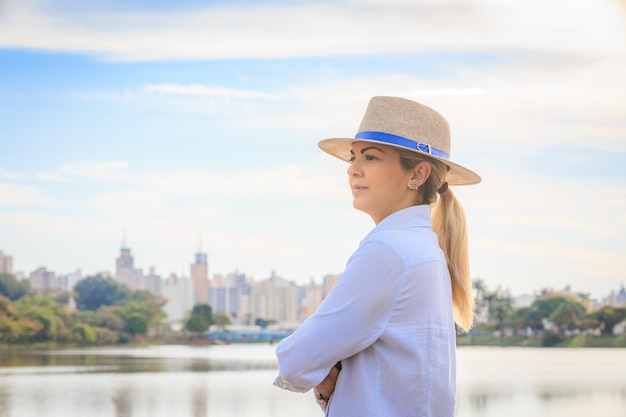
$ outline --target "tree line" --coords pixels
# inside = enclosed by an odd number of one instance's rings
[[[147,291],[134,291],[112,279],[99,276],[88,277],[78,282],[71,292],[56,292],[43,295],[33,292],[27,280],[18,280],[12,275],[0,273],[0,343],[65,342],[81,344],[111,344],[127,342],[138,336],[161,333],[168,331],[167,316],[163,308],[167,301]],[[475,279],[473,285],[478,315],[484,314],[487,320],[483,323],[476,323],[470,335],[491,334],[503,335],[508,334],[521,336],[540,334],[543,338],[542,343],[545,347],[557,344],[567,335],[581,333],[612,335],[616,325],[626,319],[626,307],[616,307],[606,306],[596,312],[588,313],[580,299],[586,299],[584,294],[574,297],[551,294],[544,290],[529,307],[514,307],[510,292],[501,289],[489,290],[481,279]],[[210,305],[200,304],[195,306],[184,322],[184,328],[188,333],[199,336],[213,325],[223,328],[232,322],[226,313],[213,313]],[[257,319],[254,323],[262,328],[272,324],[272,320]],[[76,311],[68,310],[67,306],[71,296],[76,300]]]
[[[587,294],[567,295],[554,295],[544,289],[529,307],[514,307],[513,298],[508,291],[500,289],[489,290],[482,279],[477,279],[472,283],[476,302],[476,307],[479,314],[483,313],[487,319],[487,323],[477,323],[473,328],[473,333],[492,332],[500,336],[507,334],[521,336],[532,334],[543,336],[542,345],[547,346],[555,345],[560,342],[564,337],[577,334],[592,334],[613,335],[613,331],[616,325],[626,319],[626,306],[618,307],[606,306],[595,312],[588,313],[584,305],[580,300],[588,299]]]
[[[71,292],[54,292],[43,295],[33,292],[27,280],[18,280],[11,274],[0,274],[0,342],[10,343],[54,342],[84,344],[112,344],[128,342],[135,337],[162,332],[167,329],[167,315],[162,308],[167,301],[147,291],[132,291],[128,287],[108,278],[97,276],[88,277],[78,282]],[[202,304],[195,307],[185,322],[185,328],[190,332],[200,334],[216,322],[210,306]],[[76,311],[67,308],[70,298],[75,298]],[[216,321],[221,324],[229,324],[218,316]]]

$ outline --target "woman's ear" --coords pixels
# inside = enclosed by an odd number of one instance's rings
[[[431,173],[432,169],[431,164],[427,161],[421,161],[413,168],[412,173],[410,180],[412,182],[419,186],[423,185],[428,179]]]

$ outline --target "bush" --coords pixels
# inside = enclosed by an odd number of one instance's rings
[[[100,345],[109,345],[118,343],[120,338],[119,333],[110,329],[102,327],[95,327],[97,344]]]
[[[541,346],[544,347],[552,347],[562,342],[562,337],[558,334],[550,331],[546,331],[543,335],[541,341]]]
[[[90,325],[80,323],[73,326],[70,330],[70,340],[82,344],[92,344],[96,342],[97,338],[97,333]]]

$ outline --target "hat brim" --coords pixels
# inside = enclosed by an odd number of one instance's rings
[[[472,185],[477,184],[481,181],[481,177],[473,171],[458,164],[437,156],[414,149],[370,139],[340,138],[330,138],[319,141],[318,145],[323,151],[346,162],[350,162],[351,154],[352,144],[356,142],[364,142],[377,143],[418,153],[426,157],[440,161],[450,168],[446,176],[446,180],[449,185]]]

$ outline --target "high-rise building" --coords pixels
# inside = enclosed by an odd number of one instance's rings
[[[40,293],[44,293],[44,294],[57,289],[57,282],[56,277],[54,272],[48,271],[45,267],[41,267],[36,270],[32,272],[29,278],[30,286],[35,290]]]
[[[247,281],[245,274],[235,271],[234,273],[230,273],[225,277],[220,277],[214,280],[208,289],[208,297],[207,302],[212,308],[213,313],[219,312],[229,314],[233,320],[235,324],[250,324],[251,317],[250,310],[250,300],[251,288]]]
[[[146,290],[156,296],[161,296],[162,286],[162,280],[160,276],[156,274],[154,266],[149,268],[149,274],[145,278],[145,282]]]
[[[161,291],[162,297],[167,301],[163,308],[168,315],[168,320],[170,324],[175,325],[172,327],[182,327],[184,321],[191,311],[193,304],[193,300],[191,280],[185,277],[179,277],[175,274],[173,274],[162,282]]]
[[[199,251],[195,256],[195,261],[190,268],[190,273],[193,286],[193,297],[194,305],[201,304],[206,304],[208,299],[208,289],[209,285],[208,276],[208,269],[207,254]]]
[[[300,321],[302,321],[315,312],[323,300],[324,296],[324,285],[316,284],[312,278],[307,286],[298,287],[302,294],[299,294],[299,308],[298,317]]]
[[[57,275],[56,280],[56,288],[65,291],[72,291],[74,287],[82,278],[82,273],[80,269],[77,269],[75,272],[61,275]]]
[[[10,255],[5,255],[0,249],[0,273],[11,274],[13,274],[13,259]]]
[[[618,306],[621,305],[626,305],[626,290],[623,284],[622,284],[620,289],[616,297],[616,303]]]
[[[273,320],[286,326],[292,326],[294,327],[298,325],[298,288],[296,284],[279,277],[273,271],[271,277],[253,286],[251,293],[251,315],[253,320],[260,318],[266,320]]]
[[[322,295],[322,299],[323,299],[327,296],[330,291],[334,286],[340,277],[339,275],[334,275],[330,274],[323,277],[322,290],[323,294]]]
[[[116,267],[115,280],[133,290],[146,290],[145,280],[142,269],[136,269],[134,266],[134,259],[131,254],[131,249],[127,247],[124,242],[120,250],[120,255],[116,260]]]

